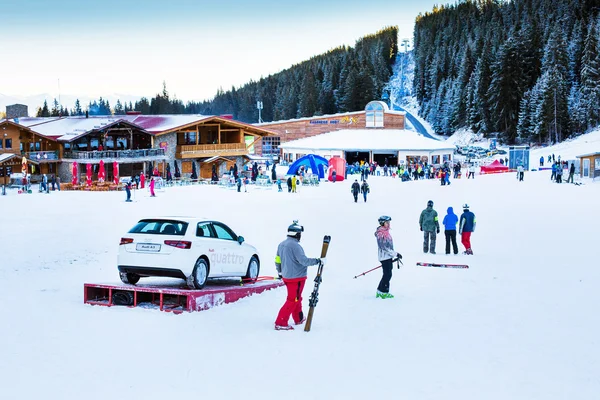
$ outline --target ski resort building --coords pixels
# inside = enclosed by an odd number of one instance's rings
[[[600,152],[596,152],[577,156],[579,160],[579,169],[581,178],[596,178],[600,177]]]
[[[9,120],[0,120],[0,157],[4,154],[12,154],[28,159],[28,171],[34,183],[42,174],[59,175],[62,182],[73,182],[73,171],[77,171],[76,182],[84,182],[88,163],[93,165],[93,179],[97,179],[100,160],[105,163],[106,181],[112,181],[115,176],[132,176],[142,173],[149,174],[157,169],[161,175],[165,176],[168,164],[172,175],[178,169],[183,177],[190,177],[195,169],[199,178],[210,178],[213,164],[220,174],[236,162],[240,168],[248,159],[254,143],[259,139],[276,134],[266,129],[239,122],[225,117],[194,115],[134,115],[84,117],[17,118]],[[0,184],[7,183],[11,174],[16,172],[17,158],[4,156],[0,173]],[[118,165],[118,171],[112,171],[115,161]]]
[[[291,162],[307,154],[317,154],[327,158],[335,155],[343,157],[350,163],[357,161],[377,162],[382,165],[386,162],[390,165],[406,162],[425,161],[436,164],[451,160],[455,147],[432,139],[425,138],[412,131],[405,130],[405,112],[389,110],[386,103],[379,101],[371,101],[362,111],[258,124],[258,126],[277,132],[277,136],[263,137],[261,151],[263,156],[281,157],[284,161]]]

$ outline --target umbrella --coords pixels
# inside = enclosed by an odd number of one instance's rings
[[[176,161],[174,161],[175,171],[175,178],[180,178],[181,176],[180,171],[179,169]]]
[[[144,189],[145,185],[145,175],[146,174],[142,173],[140,175],[140,188],[143,189]]]
[[[119,166],[118,162],[115,161],[113,164],[113,169],[114,183],[116,186],[119,182]]]
[[[90,164],[86,164],[86,182],[87,186],[91,186],[92,184],[92,165]]]
[[[102,160],[101,159],[99,164],[98,181],[100,182],[104,182],[106,174],[105,175],[104,161]]]
[[[195,180],[195,179],[199,178],[197,176],[196,170],[195,163],[196,162],[192,161],[192,170],[191,179]]]
[[[73,162],[72,171],[72,175],[73,175],[72,179],[72,183],[73,185],[77,185],[78,171],[78,167],[77,162]]]
[[[26,157],[22,157],[22,172],[25,177],[27,174],[27,161]]]

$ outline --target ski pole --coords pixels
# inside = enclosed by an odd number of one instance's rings
[[[365,275],[370,272],[380,268],[382,267],[380,264],[379,266],[372,269],[364,272],[356,276],[354,276],[354,280],[355,279],[358,277]]]
[[[355,280],[356,278],[367,274],[368,273],[373,271],[382,267],[382,265],[379,265],[379,266],[364,272],[354,277]],[[397,259],[392,259],[392,263],[397,262],[395,263],[399,263],[403,265],[402,260],[401,262],[399,258],[395,258]],[[398,267],[399,269],[399,264]]]

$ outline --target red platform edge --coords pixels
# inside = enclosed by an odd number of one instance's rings
[[[112,302],[114,292],[129,292],[133,294],[134,302],[133,306],[123,306],[130,308],[139,307],[177,313],[200,311],[206,310],[221,305],[235,302],[242,298],[261,293],[285,285],[281,280],[264,280],[253,283],[237,284],[207,286],[201,290],[193,290],[177,287],[172,288],[159,286],[95,284],[89,283],[84,283],[84,304],[107,306],[117,306]]]

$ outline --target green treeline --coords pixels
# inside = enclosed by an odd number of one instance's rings
[[[258,121],[258,112],[256,105],[259,100],[263,102],[262,117],[264,121],[282,120],[341,112],[362,110],[370,100],[379,99],[392,73],[392,65],[398,50],[397,35],[398,27],[388,27],[372,35],[359,39],[354,48],[344,46],[328,51],[278,73],[227,91],[219,90],[213,100],[197,103],[188,103],[181,112],[210,115],[233,114],[233,119],[253,123]]]
[[[466,127],[483,134],[498,133],[500,138],[509,143],[560,141],[574,134],[582,133],[600,124],[600,81],[599,22],[600,0],[465,0],[453,5],[435,7],[432,11],[417,17],[414,36],[415,66],[414,89],[423,116],[439,134],[450,134],[460,128]]]

